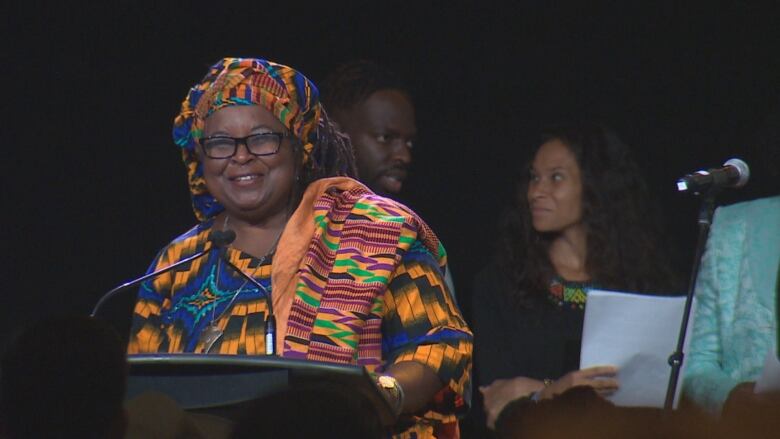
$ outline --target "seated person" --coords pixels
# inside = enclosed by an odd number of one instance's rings
[[[84,316],[58,316],[46,318],[32,325],[11,343],[3,357],[0,379],[0,415],[5,435],[8,439],[25,438],[124,438],[126,422],[125,413],[122,405],[125,393],[127,368],[123,345],[115,331],[104,322]]]
[[[149,270],[165,267],[212,245],[209,238],[214,231],[234,230],[236,236],[231,245],[141,285],[129,342],[129,353],[190,353],[241,355],[265,355],[268,312],[272,307],[277,324],[275,354],[283,357],[363,366],[374,375],[398,414],[411,420],[398,437],[456,437],[458,430],[456,415],[465,411],[470,389],[471,334],[443,283],[447,254],[434,233],[414,212],[399,203],[377,195],[356,180],[351,145],[334,128],[319,101],[317,88],[301,73],[289,67],[261,59],[224,58],[211,67],[205,78],[191,89],[174,124],[173,138],[182,151],[198,225],[163,248]],[[254,279],[251,283],[238,270]]]
[[[588,291],[590,287],[651,293],[675,291],[679,286],[659,243],[656,223],[652,219],[647,190],[628,148],[610,131],[593,123],[551,127],[545,131],[529,165],[522,168],[515,205],[504,218],[495,261],[478,275],[473,289],[472,308],[476,346],[475,369],[484,403],[487,425],[491,428],[508,403],[519,398],[547,399],[576,386],[589,386],[603,396],[618,389],[615,367],[608,366],[579,369],[582,329]]]

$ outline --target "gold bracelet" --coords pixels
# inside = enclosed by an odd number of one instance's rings
[[[389,375],[377,375],[377,384],[384,390],[393,397],[395,404],[394,410],[397,417],[402,412],[405,395],[403,389],[395,378]]]
[[[548,378],[544,378],[546,379],[543,379],[543,383],[544,387],[548,387],[555,381],[553,380]]]

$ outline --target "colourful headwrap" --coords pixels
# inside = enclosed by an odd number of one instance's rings
[[[304,163],[308,162],[317,139],[317,128],[321,115],[321,108],[318,91],[315,85],[299,72],[287,66],[255,58],[224,58],[212,66],[202,81],[191,88],[181,107],[181,111],[174,121],[173,134],[174,142],[182,148],[182,157],[188,173],[188,180],[196,217],[201,221],[213,217],[224,209],[207,190],[202,167],[196,156],[197,141],[202,135],[205,119],[215,111],[227,106],[238,105],[257,105],[267,109],[278,118],[303,145]]]

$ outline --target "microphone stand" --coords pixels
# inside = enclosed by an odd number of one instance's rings
[[[715,209],[715,197],[717,193],[717,189],[711,189],[703,194],[703,199],[699,210],[698,221],[699,230],[693,263],[681,325],[675,352],[669,357],[668,362],[671,367],[671,369],[664,406],[664,411],[671,411],[673,407],[674,398],[676,391],[680,371],[683,363],[684,355],[683,350],[698,273]]]
[[[103,295],[98,301],[94,307],[90,315],[93,318],[97,316],[99,312],[106,302],[118,293],[128,288],[139,284],[147,280],[186,264],[206,255],[215,249],[221,250],[235,239],[235,232],[231,231],[224,232],[222,231],[213,231],[209,238],[211,246],[187,258],[183,259],[133,280],[124,283],[114,288]]]
[[[276,320],[273,311],[272,296],[267,293],[267,289],[255,279],[251,276],[245,273],[238,267],[229,260],[225,253],[223,248],[220,253],[220,256],[223,262],[229,266],[257,288],[265,293],[268,309],[265,325],[265,332],[264,336],[265,342],[265,351],[266,355],[275,355]]]
[[[94,307],[90,315],[92,318],[96,317],[103,306],[107,301],[119,292],[162,274],[204,256],[216,247],[212,246],[205,250],[197,253],[187,258],[180,260],[173,264],[167,266],[138,278],[124,283],[112,289],[103,295],[98,301]]]

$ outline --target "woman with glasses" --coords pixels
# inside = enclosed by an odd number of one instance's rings
[[[466,409],[471,359],[471,335],[442,281],[446,260],[444,249],[432,231],[415,213],[402,205],[374,194],[354,179],[354,157],[348,141],[334,129],[318,99],[318,90],[305,76],[290,67],[260,59],[225,58],[212,66],[204,79],[190,90],[174,123],[173,137],[182,152],[198,224],[162,249],[149,270],[157,270],[213,246],[229,244],[142,285],[135,308],[129,353],[190,353],[244,355],[268,355],[365,366],[394,404],[397,412],[410,421],[397,437],[454,437],[457,433],[456,414]],[[235,232],[234,241],[224,237]],[[275,316],[275,332],[270,316]]]
[[[628,148],[609,130],[594,124],[577,124],[550,128],[544,132],[529,164],[522,168],[516,202],[504,217],[495,262],[480,273],[475,282],[472,307],[476,350],[475,367],[488,425],[492,428],[512,404],[551,398],[575,386],[587,386],[604,395],[617,390],[616,369],[606,366],[579,370],[579,360],[583,321],[588,289],[594,287],[624,291],[653,292],[672,292],[675,288],[674,276],[663,254],[647,200],[648,194],[637,165],[630,156]]]

